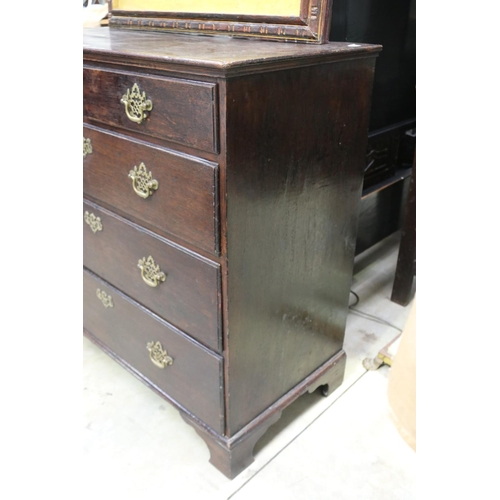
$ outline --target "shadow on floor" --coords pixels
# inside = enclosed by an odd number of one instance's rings
[[[361,272],[368,267],[393,251],[395,247],[399,247],[401,235],[400,230],[399,232],[394,233],[377,244],[358,255],[355,259],[353,273],[355,275]]]
[[[254,449],[254,457],[279,434],[286,428],[295,421],[303,414],[310,409],[324,400],[324,397],[321,393],[320,387],[312,393],[306,393],[301,396],[289,406],[283,410],[281,418],[276,423],[271,426],[257,443]]]

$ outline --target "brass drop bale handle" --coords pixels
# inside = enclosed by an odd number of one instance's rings
[[[132,185],[135,193],[142,198],[145,199],[152,195],[158,188],[159,184],[157,180],[153,179],[151,170],[148,172],[144,163],[140,163],[139,167],[135,166],[129,173],[128,176],[132,181]]]
[[[144,282],[149,286],[153,287],[157,287],[160,283],[165,281],[166,277],[165,273],[161,271],[159,265],[156,264],[151,255],[147,259],[144,257],[138,261],[138,266],[141,271],[141,276]]]
[[[91,140],[92,139],[88,138],[83,137],[83,158],[86,158],[87,155],[92,154],[93,150]]]
[[[134,83],[132,89],[128,88],[126,94],[123,95],[120,102],[125,105],[125,111],[127,116],[132,122],[140,124],[148,116],[147,111],[151,111],[153,107],[153,104],[151,100],[147,98],[145,92],[142,93],[137,83]]]
[[[100,217],[95,216],[95,214],[85,211],[84,215],[84,219],[85,223],[89,226],[93,233],[95,234],[99,231],[103,231],[103,227],[102,222]]]
[[[101,289],[96,289],[96,294],[98,298],[102,303],[105,308],[110,308],[114,307],[112,297],[105,292],[100,290]]]
[[[167,366],[173,364],[173,359],[169,356],[167,351],[163,349],[163,347],[159,341],[155,342],[147,342],[147,348],[150,354],[150,358],[154,365],[159,368],[163,369]]]

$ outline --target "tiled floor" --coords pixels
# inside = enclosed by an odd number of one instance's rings
[[[208,463],[209,453],[204,443],[190,426],[186,425],[176,410],[118,365],[89,341],[84,338],[84,462],[86,482],[83,493],[99,498],[123,498],[137,499],[179,495],[183,498],[234,500],[283,498],[289,500],[357,499],[409,500],[415,498],[415,454],[400,437],[388,416],[387,391],[389,368],[385,366],[376,371],[366,372],[361,363],[365,357],[374,357],[404,326],[412,305],[404,308],[389,301],[394,275],[399,241],[397,233],[356,258],[353,290],[360,296],[360,302],[352,308],[348,320],[345,343],[347,362],[345,381],[341,387],[326,399],[317,393],[304,395],[283,412],[283,416],[263,437],[256,446],[255,462],[232,482]]]

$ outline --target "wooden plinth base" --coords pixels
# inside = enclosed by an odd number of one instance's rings
[[[230,479],[234,478],[250,465],[254,461],[253,450],[257,442],[273,424],[277,422],[281,416],[283,410],[305,392],[312,392],[320,387],[324,396],[330,394],[342,384],[345,368],[346,356],[343,350],[304,380],[233,436],[229,438],[219,435],[200,424],[198,420],[182,411],[180,413],[183,419],[192,426],[207,445],[211,453],[210,463]]]

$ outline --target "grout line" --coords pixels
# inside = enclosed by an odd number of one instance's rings
[[[253,475],[228,497],[227,500],[229,500],[253,479],[266,467],[300,436],[315,422],[342,397],[369,372],[365,371],[341,394],[327,407],[318,415],[303,429],[288,443],[280,450]]]

